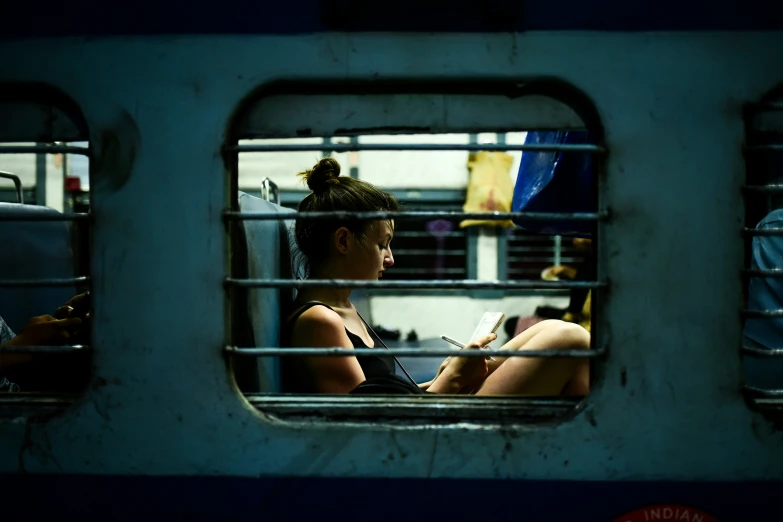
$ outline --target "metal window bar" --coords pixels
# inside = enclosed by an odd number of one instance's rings
[[[767,185],[747,185],[743,187],[743,190],[747,192],[753,192],[767,194],[783,194],[783,184],[769,184]]]
[[[25,353],[69,353],[85,351],[90,349],[90,347],[85,345],[44,346],[15,346],[4,345],[0,347],[0,354]]]
[[[395,231],[394,235],[394,239],[403,237],[406,238],[433,238],[432,234],[429,232],[407,231]],[[458,232],[448,232],[442,233],[442,236],[449,238],[456,237],[461,238],[465,236],[463,230]]]
[[[762,349],[743,346],[740,351],[745,355],[762,358],[770,358],[783,357],[783,348],[771,349]]]
[[[507,262],[510,263],[514,262],[533,263],[540,263],[545,264],[548,266],[560,266],[560,262],[571,263],[579,262],[580,258],[568,257],[563,257],[557,259],[556,251],[548,253],[548,255],[536,256],[507,256]],[[508,270],[514,270],[510,266]]]
[[[66,278],[34,279],[4,280],[0,280],[0,288],[21,287],[52,287],[84,285],[90,282],[90,278],[86,276],[80,276],[82,277]]]
[[[90,156],[91,152],[89,147],[53,144],[53,145],[46,144],[24,145],[12,145],[0,144],[0,154],[30,154],[34,153],[51,154],[63,153],[64,154],[74,154]]]
[[[757,145],[749,146],[745,147],[745,151],[748,152],[771,151],[783,151],[783,144],[764,144],[762,145]]]
[[[39,215],[35,214],[31,215],[16,215],[12,214],[4,215],[0,215],[0,221],[17,221],[21,222],[34,221],[58,221],[91,222],[93,218],[91,213],[72,213],[74,214]]]
[[[547,248],[552,246],[554,237],[558,236],[551,236],[541,235],[533,233],[523,234],[515,229],[511,229],[511,231],[507,233],[506,237],[507,241],[513,244],[523,244]]]
[[[497,221],[503,221],[515,218],[522,218],[534,220],[572,221],[604,221],[610,216],[607,210],[591,213],[556,213],[534,212],[476,212],[446,211],[385,211],[363,212],[338,211],[324,212],[301,212],[287,213],[282,216],[277,212],[251,212],[245,213],[227,210],[223,212],[224,219],[241,221],[248,220],[331,219],[339,220],[344,219],[382,220],[395,219],[419,219],[423,220],[436,219],[447,219],[456,220],[477,219]]]
[[[765,229],[745,228],[742,232],[746,235],[751,237],[756,236],[783,236],[783,228],[771,228]]]
[[[432,256],[437,254],[440,252],[435,249],[394,249],[395,254],[412,255]],[[462,256],[466,255],[466,249],[453,249],[449,250],[444,250],[441,255],[458,256],[456,255]]]
[[[497,357],[556,358],[598,358],[604,356],[607,352],[606,348],[583,350],[503,350],[433,348],[401,349],[388,349],[389,354],[404,357],[433,357],[437,356],[448,357],[486,357],[490,355]],[[377,348],[357,348],[349,349],[337,347],[333,348],[296,348],[262,347],[243,348],[232,346],[225,346],[224,351],[231,354],[252,357],[287,356],[328,356],[341,357],[364,356],[375,356],[387,351]]]
[[[444,395],[426,394],[401,397],[392,395],[379,396],[371,398],[367,396],[268,396],[250,395],[246,397],[250,404],[262,411],[265,415],[296,422],[316,416],[323,416],[328,410],[328,418],[334,422],[360,422],[369,418],[376,422],[382,421],[386,425],[427,426],[465,422],[466,418],[473,422],[482,422],[486,427],[512,420],[516,423],[529,423],[550,422],[554,419],[568,418],[583,408],[582,398],[543,397],[534,399],[523,397],[492,398],[484,396],[445,396],[448,400],[444,402]],[[437,408],[421,408],[437,400]]]
[[[749,318],[783,318],[783,309],[752,310],[744,309],[741,312],[742,317]]]
[[[511,254],[516,253],[522,253],[537,252],[546,251],[550,245],[542,244],[535,246],[531,245],[523,246],[509,246],[507,251]]]
[[[544,268],[535,268],[531,269],[507,269],[507,277],[515,277],[531,279],[540,279],[540,275],[543,269]],[[537,288],[540,290],[542,288]]]
[[[245,279],[225,278],[225,285],[229,287],[258,288],[302,288],[309,287],[362,288],[366,289],[379,288],[387,288],[410,289],[418,288],[481,289],[539,289],[604,288],[608,285],[604,282],[592,281],[485,281],[461,280],[446,280],[434,281],[430,280],[384,281],[354,280],[322,279],[304,279],[300,280],[284,279]]]
[[[775,268],[777,269],[743,269],[742,274],[749,277],[757,277],[774,278],[783,277],[783,269]]]
[[[394,273],[404,275],[411,274],[428,275],[451,274],[462,274],[466,273],[466,268],[443,268],[439,269],[431,268],[394,268]]]
[[[743,386],[743,391],[747,394],[755,397],[764,398],[783,398],[783,389],[766,389],[758,388],[745,385],[747,386]]]
[[[309,151],[322,152],[326,151],[335,152],[374,151],[471,151],[520,151],[543,152],[576,152],[598,154],[603,154],[606,150],[599,145],[589,144],[493,144],[464,143],[446,144],[429,144],[413,143],[403,144],[373,143],[362,143],[303,144],[240,144],[228,145],[223,148],[224,152],[305,152]]]

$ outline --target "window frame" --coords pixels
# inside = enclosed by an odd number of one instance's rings
[[[7,116],[2,119],[10,124],[0,126],[0,155],[20,153],[35,155],[36,186],[23,187],[24,206],[46,206],[46,178],[48,155],[63,154],[64,158],[74,153],[88,157],[89,176],[93,176],[96,166],[94,159],[95,145],[80,106],[63,92],[52,86],[34,83],[0,83],[0,112]],[[89,346],[76,346],[68,345],[40,347],[16,346],[5,353],[52,355],[51,359],[44,362],[54,371],[59,357],[84,358],[81,362],[75,362],[79,377],[74,377],[74,387],[80,387],[79,391],[69,390],[25,391],[0,394],[0,418],[5,419],[31,415],[43,421],[60,413],[88,391],[93,377],[92,357],[95,349],[94,336],[89,332]],[[71,249],[85,245],[85,251],[73,252],[74,277],[60,277],[25,280],[17,285],[14,278],[0,277],[0,291],[10,288],[74,286],[75,295],[88,291],[94,296],[90,262],[94,215],[90,212],[75,214],[65,204],[66,197],[63,174],[63,209],[56,218],[44,220],[69,223]],[[0,202],[17,203],[15,191],[9,190],[4,183],[0,190]],[[40,220],[24,217],[20,219],[12,217],[6,221],[31,223]],[[88,200],[92,201],[92,193],[87,193]],[[78,237],[74,237],[74,230],[79,230]],[[77,147],[73,142],[84,143]]]
[[[751,280],[775,276],[761,273],[753,269],[753,243],[755,238],[768,234],[755,234],[757,227],[772,211],[783,209],[783,178],[771,179],[766,159],[751,158],[771,153],[771,148],[780,147],[783,142],[783,85],[779,85],[756,102],[746,104],[744,108],[745,170],[743,184],[743,240],[744,244],[742,290],[743,305],[740,315],[742,330],[739,351],[742,357],[743,384],[741,392],[749,408],[777,423],[783,422],[783,394],[780,387],[774,389],[744,382],[748,377],[749,372],[755,373],[761,367],[755,362],[767,360],[775,361],[777,371],[783,366],[783,349],[746,345],[745,329],[747,320],[782,320],[778,314],[783,313],[783,309],[749,309]],[[772,125],[766,118],[774,118]],[[758,212],[762,205],[766,210]],[[782,270],[782,266],[772,270]]]
[[[378,133],[387,135],[392,128],[398,134],[490,133],[553,129],[574,130],[589,129],[593,138],[596,202],[606,154],[603,126],[594,104],[584,93],[558,80],[540,79],[531,81],[488,80],[445,81],[280,81],[264,85],[247,96],[236,109],[225,136],[224,153],[231,205],[226,214],[229,224],[244,219],[238,212],[238,157],[243,151],[258,152],[264,148],[241,147],[241,140],[274,139]],[[498,399],[492,414],[483,419],[465,418],[463,400],[479,408],[494,399],[471,397],[461,398],[426,396],[386,397],[380,402],[358,397],[338,397],[327,395],[244,394],[245,398],[260,411],[273,417],[308,422],[315,418],[364,424],[384,419],[384,423],[402,422],[406,425],[478,421],[482,424],[512,424],[563,421],[581,411],[594,399],[592,394],[574,401],[545,398],[514,397]],[[454,109],[447,119],[439,119],[443,112],[430,110],[424,114],[409,107],[402,111],[361,106],[363,100],[373,100],[373,95],[390,97],[393,102],[416,100],[415,96],[456,97],[464,103],[464,111]],[[602,333],[598,339],[593,335],[592,351],[577,355],[591,360],[607,357],[608,328],[594,328]],[[344,118],[324,116],[323,106],[339,105],[343,115],[350,100],[358,105],[351,112],[351,128],[336,127]],[[594,308],[600,308],[608,283],[600,269],[599,277],[594,283]],[[609,211],[598,206],[597,240],[601,236]],[[400,406],[401,415],[387,418],[390,401]],[[403,114],[411,120],[411,125],[398,125],[391,121]],[[256,348],[252,353],[257,357],[267,351],[271,355],[281,349]],[[601,372],[596,370],[592,387],[600,389]],[[527,104],[521,113],[518,106],[508,107],[524,98]],[[228,346],[226,350],[233,357],[243,350]],[[229,314],[232,307],[227,294],[225,303]],[[332,102],[333,97],[346,97],[339,103]],[[384,115],[373,120],[367,114]],[[484,97],[496,105],[485,105]],[[595,313],[593,323],[602,315]],[[565,113],[554,105],[567,108]]]

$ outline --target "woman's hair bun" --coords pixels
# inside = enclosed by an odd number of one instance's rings
[[[303,177],[310,189],[314,192],[320,192],[324,190],[331,184],[339,184],[340,166],[336,160],[330,157],[327,157],[320,160],[313,168],[300,173],[299,176]]]

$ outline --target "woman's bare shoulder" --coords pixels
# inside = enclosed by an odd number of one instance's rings
[[[342,319],[338,313],[329,307],[321,305],[317,305],[309,308],[305,311],[297,318],[296,325],[303,324],[309,326],[316,326],[318,325],[344,328],[344,324]]]
[[[343,320],[338,313],[325,306],[313,306],[301,314],[292,326],[292,341],[294,345],[323,346],[344,346],[348,340]]]

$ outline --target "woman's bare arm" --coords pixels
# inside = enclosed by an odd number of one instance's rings
[[[352,350],[353,346],[346,333],[342,318],[335,312],[321,306],[315,306],[303,313],[296,322],[292,332],[291,343],[293,347],[318,348],[326,348],[337,347]],[[313,387],[321,393],[336,394],[347,394],[366,379],[356,357],[351,355],[346,357],[336,356],[315,356],[303,357],[304,363],[315,380]]]
[[[426,391],[427,391],[435,379],[432,379],[432,380],[422,383],[418,383],[418,387],[423,390]]]

